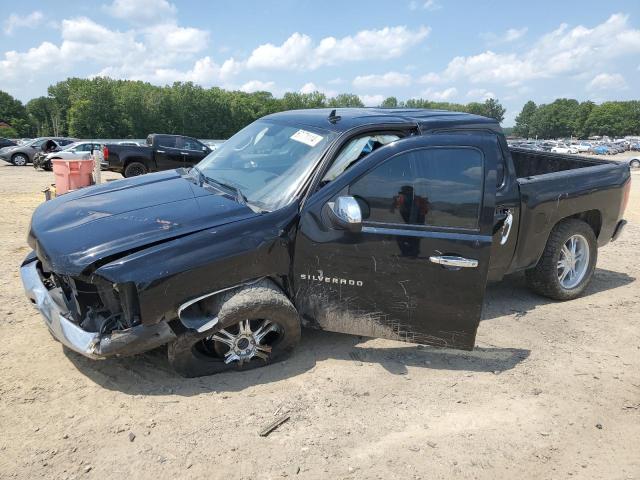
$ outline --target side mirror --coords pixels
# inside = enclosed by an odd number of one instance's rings
[[[355,232],[360,232],[362,228],[362,214],[360,206],[354,197],[350,196],[342,196],[337,198],[335,202],[331,202],[327,203],[329,215],[331,221],[334,227]]]

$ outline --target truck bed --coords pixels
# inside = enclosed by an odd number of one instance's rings
[[[593,223],[599,247],[605,245],[611,238],[621,214],[624,193],[623,188],[630,178],[629,165],[609,160],[595,159],[573,155],[534,151],[523,149],[509,148],[515,170],[521,198],[521,206],[518,243],[514,263],[517,269],[524,269],[535,265],[542,252],[552,228],[560,219],[572,217],[580,218]]]
[[[565,154],[535,151],[526,149],[510,148],[511,154],[516,172],[517,178],[528,178],[541,175],[608,164],[616,162],[604,160]]]

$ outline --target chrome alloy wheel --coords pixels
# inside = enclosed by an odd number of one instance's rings
[[[557,264],[557,274],[560,285],[567,290],[575,288],[584,278],[589,266],[590,256],[589,245],[585,237],[579,234],[575,234],[568,239],[563,246]]]
[[[269,344],[264,343],[270,333],[281,334],[281,328],[276,324],[268,320],[253,322],[260,325],[253,331],[250,320],[243,320],[236,325],[237,333],[233,333],[230,328],[220,330],[205,340],[225,345],[228,349],[224,354],[224,363],[238,362],[240,366],[256,357],[263,359],[266,362],[269,358],[272,348]],[[219,344],[215,349],[219,352]]]

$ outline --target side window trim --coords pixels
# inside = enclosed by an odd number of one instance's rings
[[[350,195],[351,186],[371,172],[400,155],[406,154],[422,150],[439,149],[468,149],[477,151],[480,154],[482,163],[482,171],[480,197],[478,206],[476,226],[472,228],[457,226],[446,226],[399,223],[389,222],[380,222],[367,219],[363,220],[363,226],[383,228],[400,229],[407,231],[419,231],[452,232],[459,231],[477,234],[480,230],[480,224],[482,212],[484,205],[484,195],[486,184],[486,158],[482,149],[472,145],[461,145],[457,146],[441,145],[435,145],[433,146],[419,146],[398,152],[393,155],[386,158],[378,163],[349,182],[347,189]],[[411,161],[411,168],[413,169],[413,161]]]

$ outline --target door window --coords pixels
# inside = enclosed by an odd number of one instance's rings
[[[196,141],[197,140],[191,139],[186,138],[184,139],[183,140],[183,145],[178,147],[184,149],[194,151],[200,151],[201,153],[203,145]]]
[[[160,136],[157,141],[157,145],[160,147],[167,148],[176,148],[176,137],[166,136]]]
[[[350,186],[350,194],[356,197],[363,207],[363,218],[370,222],[470,229],[477,228],[483,188],[484,171],[482,154],[478,150],[469,148],[431,148],[411,151],[397,155],[364,175]]]

